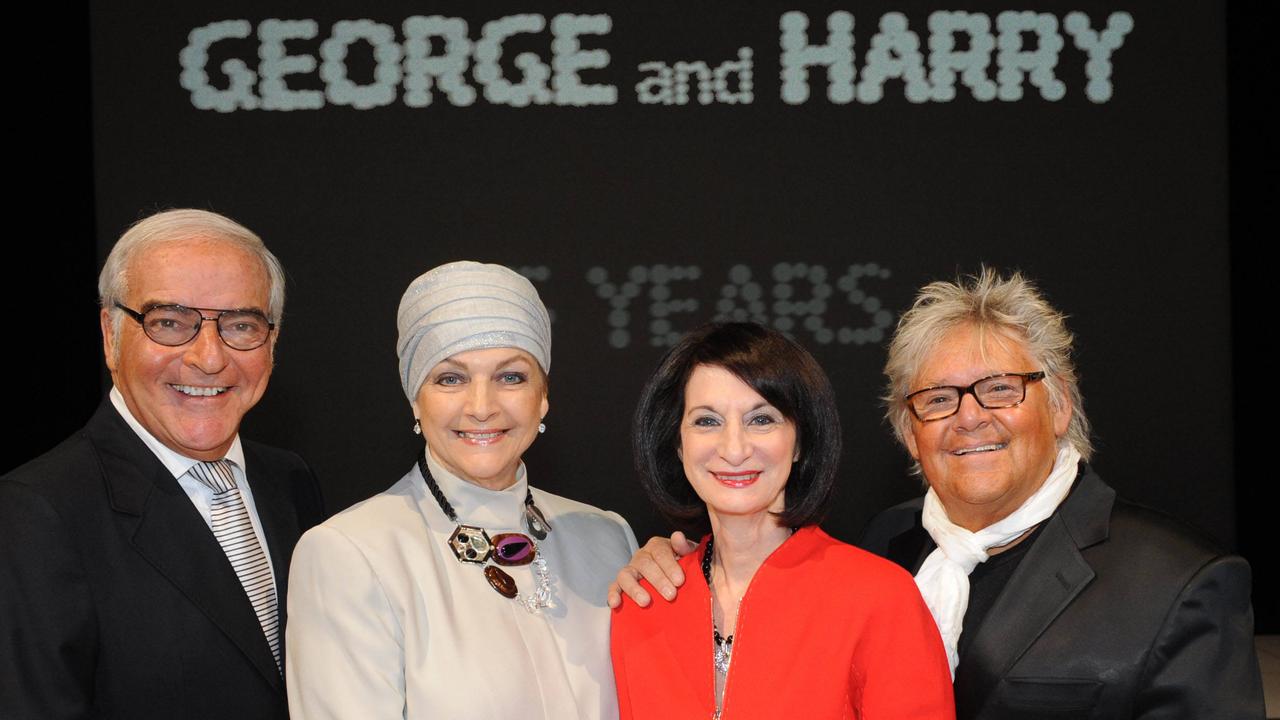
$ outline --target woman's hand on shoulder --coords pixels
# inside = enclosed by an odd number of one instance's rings
[[[668,538],[654,537],[638,550],[628,564],[621,569],[608,591],[608,605],[612,608],[620,607],[623,592],[642,607],[647,607],[651,601],[650,593],[646,591],[640,583],[642,577],[668,601],[675,600],[678,587],[684,583],[685,576],[677,560],[697,549],[697,544],[687,539],[682,532],[676,531]]]

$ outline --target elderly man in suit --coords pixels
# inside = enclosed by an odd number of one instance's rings
[[[1264,715],[1260,675],[1253,646],[1249,567],[1241,558],[1222,554],[1191,530],[1156,512],[1123,502],[1087,463],[1092,449],[1071,353],[1073,339],[1061,316],[1024,277],[985,270],[977,278],[928,284],[900,320],[886,360],[888,418],[928,485],[926,496],[882,512],[869,526],[862,545],[912,571],[942,634],[954,675],[958,719],[969,720],[1064,718],[1172,718],[1259,719]],[[636,575],[644,574],[664,594],[672,590],[664,541],[651,542],[618,577],[630,595]]]
[[[323,518],[318,484],[299,456],[240,438],[240,421],[266,391],[284,298],[283,270],[254,233],[223,216],[198,210],[174,210],[153,215],[132,226],[112,249],[99,278],[104,353],[114,386],[87,426],[55,448],[0,480],[0,716],[7,718],[125,717],[130,718],[287,718],[287,706],[281,670],[285,588],[291,551],[301,532]]]

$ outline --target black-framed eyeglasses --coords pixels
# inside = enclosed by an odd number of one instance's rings
[[[956,386],[936,386],[919,390],[906,395],[905,400],[912,413],[923,423],[948,418],[959,410],[964,395],[972,394],[979,405],[986,409],[999,409],[1017,406],[1025,400],[1027,384],[1044,379],[1046,372],[1036,371],[1025,373],[1003,373],[982,378],[966,387]]]
[[[115,307],[123,311],[138,322],[146,335],[153,341],[161,345],[173,347],[184,345],[196,337],[201,329],[203,322],[207,320],[216,322],[219,337],[230,348],[243,351],[253,350],[266,343],[275,325],[260,311],[249,309],[229,309],[195,308],[172,304],[156,305],[139,312],[116,302]]]

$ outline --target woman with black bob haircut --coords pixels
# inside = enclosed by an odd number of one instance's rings
[[[783,511],[778,516],[778,523],[790,529],[817,524],[824,520],[833,499],[841,447],[841,428],[834,392],[824,371],[807,351],[780,333],[754,323],[709,323],[694,330],[669,352],[644,389],[634,418],[633,447],[636,469],[652,502],[677,528],[697,537],[710,531],[708,508],[688,481],[680,456],[680,428],[685,409],[685,387],[694,368],[700,365],[723,368],[750,387],[796,426],[800,446],[799,459],[791,468]]]
[[[699,548],[679,561],[687,579],[676,600],[642,608],[626,597],[612,621],[612,655],[621,718],[713,717],[954,718],[949,668],[936,627],[910,575],[894,564],[836,540],[817,527],[830,506],[840,454],[840,422],[830,382],[811,354],[779,332],[751,323],[713,323],[694,330],[670,351],[642,392],[632,432],[636,466],[650,498],[673,523],[703,536]]]

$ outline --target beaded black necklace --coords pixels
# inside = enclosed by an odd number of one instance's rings
[[[732,653],[733,634],[723,637],[714,620],[714,606],[713,609],[713,639],[714,645],[713,662],[716,670],[723,674],[727,674],[730,665]],[[712,587],[711,572],[714,547],[713,538],[709,535],[701,564],[702,573],[713,596],[712,601],[714,605],[714,591]]]

